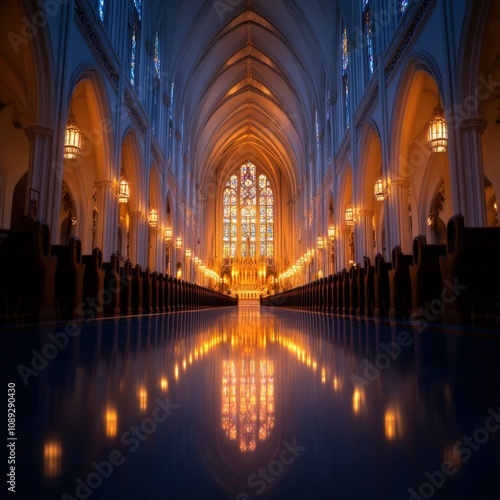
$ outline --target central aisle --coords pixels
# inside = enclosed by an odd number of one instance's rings
[[[414,335],[409,327],[289,311],[278,311],[246,305],[225,309],[100,321],[84,324],[81,333],[64,337],[65,324],[32,331],[2,332],[11,355],[4,362],[17,388],[17,470],[19,498],[106,499],[278,499],[420,499],[435,493],[435,498],[493,498],[500,490],[500,479],[496,472],[500,456],[499,433],[484,430],[489,417],[499,423],[498,371],[495,364],[499,354],[497,340],[434,330]],[[36,367],[36,376],[19,367]],[[467,444],[463,436],[472,436],[476,444]]]

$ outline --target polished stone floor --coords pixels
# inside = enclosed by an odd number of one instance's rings
[[[4,388],[1,403],[7,412],[7,396],[15,397],[15,440],[6,440],[4,471],[9,472],[8,458],[14,458],[16,499],[188,500],[261,499],[311,500],[324,499],[500,499],[500,332],[443,328],[436,324],[408,325],[247,306],[226,309],[10,329],[2,326]]]

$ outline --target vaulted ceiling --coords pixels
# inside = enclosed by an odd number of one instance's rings
[[[175,14],[165,21],[171,29],[167,35],[168,52],[173,58],[168,62],[172,78],[176,83],[176,112],[182,112],[185,126],[183,142],[189,145],[189,164],[197,180],[202,186],[215,174],[222,179],[237,165],[249,159],[259,164],[277,182],[285,182],[295,193],[309,162],[309,149],[314,140],[311,135],[315,107],[324,105],[326,78],[333,60],[332,35],[335,13],[333,1],[257,0],[253,1],[227,0],[208,2],[201,0],[177,0],[174,8],[171,1],[159,16]]]

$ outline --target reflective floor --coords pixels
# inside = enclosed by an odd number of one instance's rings
[[[244,307],[51,326],[2,331],[4,386],[1,405],[7,409],[7,396],[15,398],[15,441],[7,438],[6,459],[14,459],[15,491],[22,499],[183,499],[276,499],[296,500],[336,499],[497,499],[500,495],[500,332],[443,330],[433,325],[413,329],[410,325],[350,319],[324,315]]]

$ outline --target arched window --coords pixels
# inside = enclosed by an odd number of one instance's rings
[[[105,0],[98,0],[98,11],[101,22],[104,22],[105,18],[105,11],[106,9],[105,4]]]
[[[252,162],[247,162],[240,167],[239,171],[232,174],[226,184],[223,194],[223,258],[234,258],[238,256],[245,258],[257,258],[257,250],[260,257],[274,258],[274,199],[272,187],[266,175],[257,171],[256,167]]]
[[[401,13],[403,13],[405,12],[407,8],[409,3],[410,3],[410,0],[400,0],[400,9]]]
[[[349,98],[348,75],[348,67],[349,63],[348,50],[348,46],[347,29],[344,25],[342,32],[342,84],[344,103],[344,122],[347,130],[350,126],[349,105]]]
[[[168,154],[169,164],[172,160],[173,144],[173,139],[174,131],[173,133],[174,111],[175,102],[174,97],[174,83],[172,83],[171,88],[170,94],[169,113],[168,147]]]
[[[371,0],[362,0],[362,12],[363,34],[366,41],[366,50],[367,72],[367,82],[373,74],[374,70],[374,56],[373,43],[372,20],[372,15]]]
[[[131,28],[130,37],[131,35],[130,44],[131,49],[130,56],[130,81],[132,85],[136,85],[135,84],[137,73],[138,59],[137,48],[140,41],[141,13],[142,9],[141,0],[134,0],[133,3],[132,13]]]
[[[155,34],[154,49],[154,56],[153,60],[154,64],[153,87],[152,104],[152,128],[153,132],[157,137],[158,133],[158,115],[160,83],[160,71],[161,67],[160,50],[160,44],[159,33],[158,30]]]

